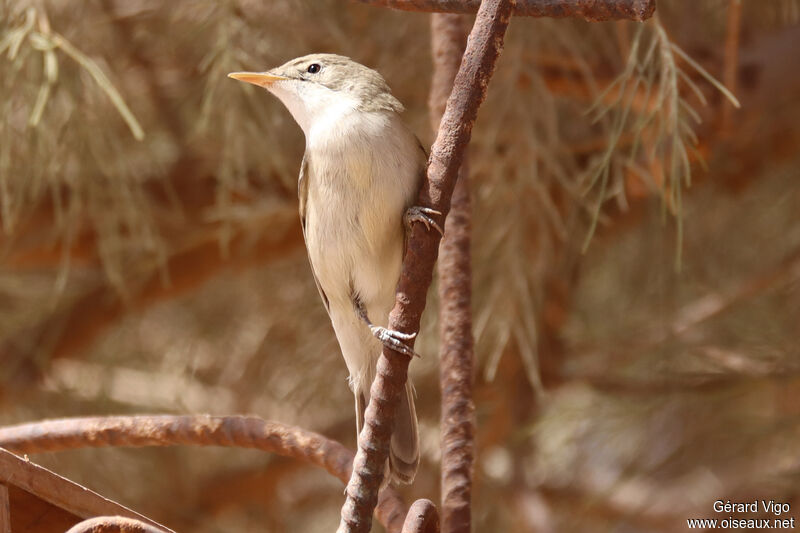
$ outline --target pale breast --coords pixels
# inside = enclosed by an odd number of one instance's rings
[[[382,113],[357,121],[343,120],[334,133],[310,135],[307,148],[308,162],[308,201],[306,219],[306,235],[311,263],[324,291],[331,300],[349,301],[354,289],[364,301],[393,299],[396,283],[399,276],[403,250],[402,213],[414,200],[425,159],[414,137],[396,116]]]

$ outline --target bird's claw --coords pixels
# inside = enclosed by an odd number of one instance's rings
[[[415,222],[420,222],[424,224],[427,230],[429,230],[433,227],[443,236],[444,232],[441,226],[429,215],[435,215],[439,216],[443,215],[440,211],[430,208],[419,206],[412,206],[404,213],[404,221],[406,226],[410,231],[411,225]]]
[[[394,330],[392,330],[379,326],[370,326],[371,333],[385,346],[391,349],[404,354],[410,357],[419,357],[419,355],[404,342],[412,340],[418,335],[414,333],[409,334]]]

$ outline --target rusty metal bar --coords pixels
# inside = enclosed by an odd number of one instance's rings
[[[337,442],[310,431],[254,417],[219,417],[203,415],[189,416],[140,415],[130,416],[75,418],[44,421],[0,428],[0,446],[14,452],[31,454],[89,447],[109,447],[126,446],[131,447],[184,445],[207,446],[231,446],[257,449],[290,457],[319,466],[346,483],[351,473],[353,452]],[[378,519],[390,533],[400,532],[406,513],[404,504],[395,491],[388,489],[381,492],[375,513]]]
[[[462,164],[453,194],[444,237],[440,245],[438,266],[439,278],[439,293],[441,420],[441,529],[443,533],[469,533],[471,529],[471,504],[475,422],[472,394],[473,370],[473,346],[471,304],[471,267],[470,263],[471,215],[467,159]],[[429,105],[432,127],[437,129],[465,49],[469,28],[467,16],[435,13],[431,18],[433,73]]]
[[[505,32],[516,0],[484,0],[481,5],[436,138],[431,151],[426,179],[422,183],[418,204],[439,210],[446,217],[461,164],[479,108],[485,97],[489,81],[502,48]],[[365,414],[365,424],[359,437],[359,446],[353,465],[353,472],[347,487],[338,533],[368,533],[371,527],[371,516],[383,476],[399,393],[404,389],[409,363],[409,357],[385,348],[377,364],[377,374],[370,391],[371,398]],[[440,237],[439,232],[426,231],[422,225],[414,225],[404,258],[395,305],[389,317],[389,328],[408,333],[418,331],[437,256]]]
[[[97,516],[121,516],[131,518],[148,523],[169,533],[174,533],[172,530],[118,503],[103,497],[90,489],[67,479],[29,460],[27,456],[22,457],[0,447],[0,484],[5,484],[9,491],[11,514],[14,524],[18,522],[23,527],[35,523],[46,530],[45,523],[51,523],[50,516],[39,516],[41,511],[38,504],[32,505],[34,501],[50,505],[72,515],[77,519],[84,519]]]
[[[409,510],[407,517],[403,526],[402,533],[440,533],[438,512],[434,504],[430,500],[424,499],[419,499],[414,502]]]
[[[651,17],[655,10],[657,0],[517,0],[513,13],[516,16],[547,17],[555,18],[570,17],[579,17],[591,21],[622,20],[642,21]],[[477,12],[481,0],[354,0],[360,3],[406,11],[468,14]]]
[[[118,516],[105,516],[103,517],[97,517],[82,521],[69,529],[66,533],[166,533],[161,529],[141,521],[129,518]]]

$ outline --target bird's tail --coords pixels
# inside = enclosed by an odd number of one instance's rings
[[[406,382],[405,393],[401,395],[395,420],[395,425],[390,444],[389,458],[387,462],[388,470],[388,475],[384,482],[389,481],[408,484],[414,480],[419,464],[420,454],[417,418],[413,394],[413,387],[410,380]],[[359,435],[364,424],[364,415],[367,403],[365,399],[369,396],[360,391],[356,391],[357,431]]]

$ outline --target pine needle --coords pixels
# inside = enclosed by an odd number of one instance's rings
[[[107,95],[128,126],[135,139],[139,141],[143,140],[145,135],[142,128],[118,91],[100,67],[90,58],[84,54],[74,46],[60,34],[54,33],[51,38],[54,44],[85,69],[92,77],[98,85]]]
[[[737,98],[725,86],[709,73],[698,63],[687,54],[678,46],[672,42],[671,47],[674,52],[691,66],[729,100],[733,106],[740,109],[741,106]]]

